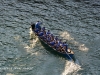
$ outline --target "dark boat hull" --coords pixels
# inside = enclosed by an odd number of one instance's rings
[[[74,54],[69,54],[61,53],[56,50],[43,41],[40,37],[38,37],[42,45],[48,50],[57,55],[59,55],[63,57],[68,60],[72,60],[75,61],[75,57]]]
[[[71,60],[75,62],[76,61],[75,58],[74,54],[70,53],[66,53],[68,52],[64,53],[60,52],[53,48],[44,41],[37,35],[36,34],[34,35],[38,36],[39,39],[44,46],[45,48],[49,48],[46,50],[49,50],[56,54],[60,55],[61,56],[62,56],[68,60]],[[31,25],[32,30],[35,34],[34,30],[35,28],[35,24],[33,24],[34,25]]]

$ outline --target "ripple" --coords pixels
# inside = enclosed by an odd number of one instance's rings
[[[33,67],[33,69],[31,70],[5,70],[4,72],[0,70],[0,72],[4,75],[27,74],[32,75],[30,74],[41,75],[63,75],[67,74],[78,75],[95,74],[99,74],[99,53],[100,47],[99,49],[100,33],[100,28],[99,15],[100,17],[99,10],[99,1],[92,2],[95,0],[88,1],[88,0],[76,2],[76,0],[72,1],[68,0],[59,1],[61,0],[53,1],[55,0],[44,0],[46,1],[38,0],[40,1],[34,0],[35,1],[29,0],[20,0],[12,1],[3,0],[1,1],[0,2],[0,35],[0,54],[1,52],[0,59],[0,66],[2,66],[6,67],[7,65],[15,67],[21,66],[26,67]],[[80,65],[76,65],[73,63],[69,62],[62,58],[52,54],[43,47],[39,41],[32,33],[33,32],[29,30],[30,24],[32,22],[38,21],[36,20],[39,20],[43,22],[43,26],[50,30],[53,34],[58,36],[66,41],[73,50],[77,59],[78,59],[81,64],[81,67]],[[96,68],[94,70],[93,66],[94,67]]]

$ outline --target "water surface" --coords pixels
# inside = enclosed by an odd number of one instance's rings
[[[88,1],[90,0],[81,0],[83,1],[75,0],[55,0],[57,1],[51,0],[23,0],[1,0],[0,3],[0,54],[1,52],[0,59],[0,74],[3,75],[99,75],[100,73],[100,45],[100,2],[99,0],[93,1],[95,0]],[[72,62],[68,61],[61,57],[53,54],[44,48],[38,39],[33,35],[33,40],[30,40],[31,30],[30,31],[30,26],[31,22],[37,22],[35,21],[39,20],[43,22],[42,26],[44,26],[48,29],[54,34],[58,36],[64,40],[68,43],[70,48],[74,51],[76,57],[80,65],[76,64]]]

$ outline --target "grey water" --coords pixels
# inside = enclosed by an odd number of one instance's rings
[[[0,75],[100,75],[100,1],[98,0],[0,0]],[[34,23],[39,20],[39,21],[43,22],[42,26],[44,26],[54,34],[54,35],[59,36],[59,38],[63,39],[63,41],[67,41],[68,45],[73,51],[75,54],[75,56],[78,61],[78,63],[76,64],[67,60],[66,60],[62,57],[55,55],[49,51],[45,49],[38,39],[32,32],[30,28],[31,23]],[[29,39],[32,37],[34,39]]]

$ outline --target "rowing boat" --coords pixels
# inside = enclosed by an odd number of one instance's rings
[[[59,51],[51,46],[37,35],[34,30],[35,30],[35,24],[33,24],[32,23],[31,28],[33,32],[34,34],[35,32],[35,34],[39,39],[43,46],[56,54],[57,54],[64,57],[65,59],[70,60],[75,62],[75,58],[74,53],[71,49],[70,52],[63,52]],[[68,50],[69,50],[69,49],[68,48]]]

